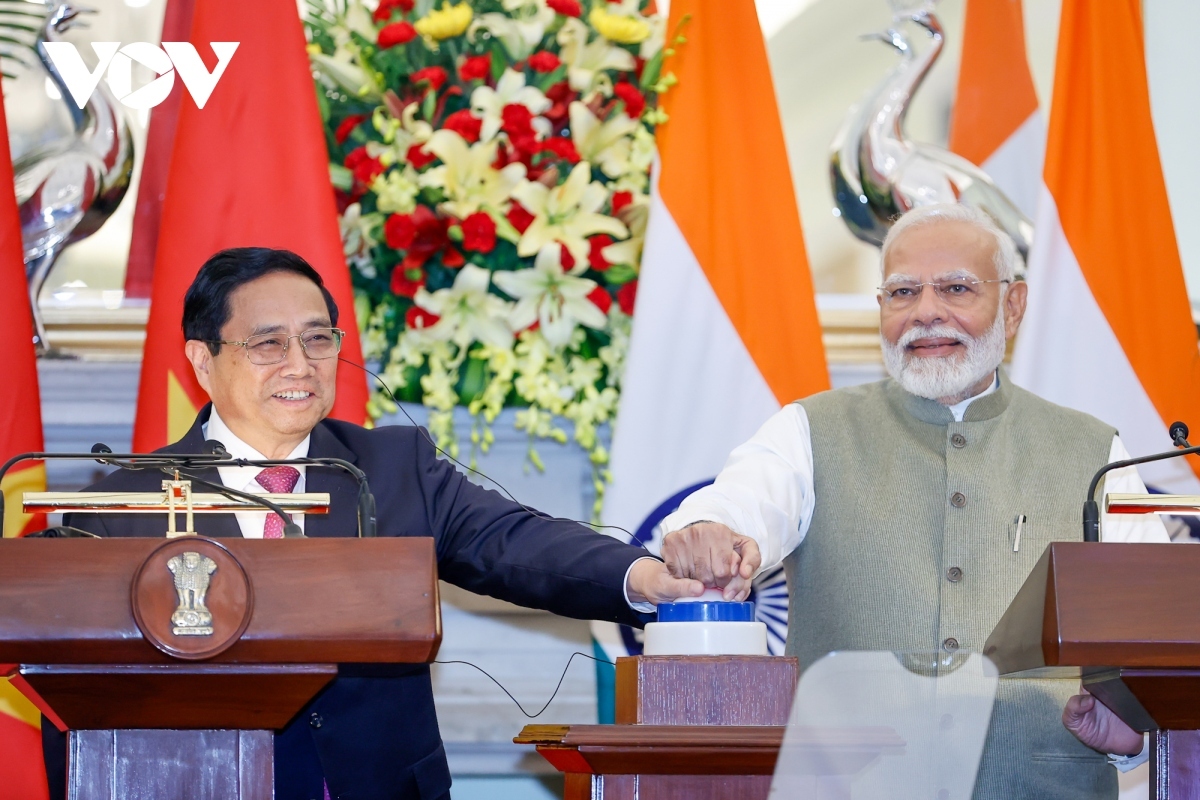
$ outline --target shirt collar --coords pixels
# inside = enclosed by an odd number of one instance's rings
[[[267,460],[267,458],[237,436],[223,421],[214,405],[211,410],[209,418],[202,428],[204,439],[221,441],[232,458],[251,460]],[[232,467],[218,467],[223,483],[231,488],[242,489],[252,484],[258,489],[256,478],[262,467]],[[310,432],[286,458],[290,459],[307,458],[312,437]],[[306,471],[304,465],[296,465],[301,474],[301,481],[295,490],[301,492]]]
[[[962,422],[967,409],[973,402],[989,395],[995,392],[999,389],[999,375],[997,370],[994,376],[993,382],[982,392],[974,396],[948,407],[956,422]]]

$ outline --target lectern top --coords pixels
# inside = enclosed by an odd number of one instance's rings
[[[197,548],[197,564],[155,565],[149,559],[167,540],[140,538],[88,539],[8,539],[0,541],[0,663],[51,664],[159,664],[201,658],[216,663],[265,664],[424,662],[435,657],[441,636],[434,541],[426,537],[318,538],[273,540],[197,539],[212,543],[230,555],[232,564],[201,576],[207,568]],[[226,602],[225,592],[242,585],[234,573],[244,571],[244,594]],[[237,620],[210,619],[225,602],[226,613],[245,615]],[[215,644],[222,629],[232,637],[218,653]],[[143,567],[158,572],[149,583],[137,579]],[[154,638],[178,645],[190,654],[173,653]],[[184,545],[188,539],[174,539],[172,546]]]

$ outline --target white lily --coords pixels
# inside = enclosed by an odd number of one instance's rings
[[[523,60],[532,53],[544,37],[546,29],[556,18],[555,12],[546,5],[545,0],[504,0],[503,4],[508,14],[492,12],[479,15],[472,24],[467,38],[474,41],[480,29],[486,30],[503,44],[510,57],[515,61]]]
[[[437,341],[454,342],[462,350],[475,341],[500,347],[510,346],[513,336],[506,320],[512,305],[488,291],[490,274],[487,269],[468,263],[460,269],[452,287],[430,293],[422,287],[413,299],[417,306],[440,317],[436,323],[420,332],[423,337]]]
[[[562,347],[568,343],[576,326],[581,325],[596,329],[604,328],[607,320],[605,314],[587,298],[597,285],[594,281],[565,273],[562,267],[562,245],[551,243],[542,248],[538,253],[532,268],[496,273],[493,279],[498,287],[518,301],[509,314],[509,324],[515,330],[523,330],[536,321],[540,323],[540,330],[547,342],[556,347]]]
[[[354,63],[358,60],[357,55],[340,51],[331,56],[320,53],[310,53],[310,60],[314,69],[321,77],[327,85],[339,87],[360,98],[374,100],[382,95],[374,76]]]
[[[621,210],[621,218],[627,225],[631,235],[628,239],[609,245],[601,250],[602,257],[612,264],[623,264],[636,267],[640,262],[641,254],[644,243],[649,214],[649,204],[647,196],[634,193],[634,203]]]
[[[603,123],[583,102],[575,101],[570,104],[569,115],[573,141],[582,159],[598,164],[602,171],[611,178],[619,177],[628,171],[632,143],[630,135],[641,127],[640,123],[623,113],[614,114]]]
[[[588,38],[589,32],[587,26],[578,18],[568,18],[558,32],[557,40],[561,48],[561,59],[567,66],[568,81],[573,90],[586,94],[607,81],[606,69],[629,71],[635,69],[635,60],[632,54],[621,48],[614,46],[601,35],[589,43]]]
[[[512,104],[523,104],[535,117],[533,125],[541,136],[549,135],[551,127],[549,121],[537,116],[551,108],[552,102],[536,87],[526,85],[526,80],[523,73],[508,68],[503,74],[494,89],[488,86],[480,86],[473,91],[471,98],[471,109],[474,115],[482,120],[481,141],[490,141],[499,130],[502,123],[502,112],[505,106]]]
[[[464,219],[471,214],[483,209],[500,214],[515,188],[524,180],[526,170],[524,164],[512,163],[497,171],[493,166],[498,145],[497,141],[481,142],[470,146],[457,132],[443,129],[435,132],[424,146],[426,151],[437,156],[443,163],[422,173],[419,178],[420,185],[440,188],[450,198],[438,206],[445,212],[459,219]]]
[[[417,196],[421,188],[419,175],[411,165],[407,164],[401,169],[392,169],[376,177],[370,188],[376,195],[376,207],[380,212],[406,214],[411,213],[415,208]]]
[[[377,244],[372,231],[378,228],[382,220],[380,214],[363,214],[360,203],[354,203],[349,205],[339,219],[339,224],[344,253],[348,261],[354,264],[362,271],[373,270],[370,260],[370,253]]]
[[[586,270],[589,247],[587,237],[600,232],[623,239],[628,233],[626,226],[618,220],[598,211],[608,197],[607,190],[599,183],[590,181],[591,165],[581,160],[573,169],[565,182],[552,189],[538,182],[525,181],[513,191],[512,196],[535,218],[518,241],[518,255],[531,256],[540,252],[546,245],[556,241],[565,244],[575,261],[574,272]]]

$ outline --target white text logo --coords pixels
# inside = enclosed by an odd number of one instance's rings
[[[210,73],[193,45],[187,42],[164,42],[160,46],[145,42],[135,42],[123,46],[118,42],[93,42],[91,46],[98,60],[95,70],[90,72],[75,46],[65,42],[44,42],[45,48],[77,106],[83,109],[107,69],[109,86],[118,100],[132,109],[150,109],[166,99],[174,85],[176,71],[199,108],[203,108],[238,47],[239,42],[211,42],[211,47],[218,60],[216,67]],[[158,77],[136,91],[132,90],[132,65],[134,61],[154,71]]]

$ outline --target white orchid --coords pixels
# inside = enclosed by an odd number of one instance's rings
[[[513,335],[506,322],[511,304],[489,292],[490,272],[486,269],[468,263],[460,269],[452,287],[430,293],[423,286],[413,298],[417,306],[440,317],[436,323],[420,332],[423,336],[436,341],[453,342],[464,352],[474,340],[500,347],[511,346]]]
[[[604,233],[623,239],[628,233],[626,226],[618,220],[599,212],[608,196],[607,190],[599,183],[590,181],[591,165],[581,160],[573,169],[565,182],[552,189],[540,183],[525,181],[513,191],[512,196],[535,218],[518,241],[518,254],[524,257],[539,254],[546,245],[556,241],[565,244],[575,261],[575,272],[586,270],[589,248],[587,237],[595,234]]]
[[[545,0],[504,0],[503,5],[508,14],[492,12],[482,14],[473,22],[467,37],[474,41],[480,29],[486,30],[494,37],[499,39],[512,59],[518,61],[525,59],[534,51],[544,36],[546,30],[556,19],[556,13],[546,5]]]
[[[577,324],[596,329],[603,328],[607,321],[606,315],[587,297],[598,286],[594,281],[565,273],[562,267],[562,246],[556,242],[545,246],[538,252],[533,268],[506,272],[497,272],[493,279],[499,288],[518,300],[509,315],[509,324],[515,330],[522,330],[537,321],[541,332],[549,344],[561,348],[568,343]]]
[[[411,165],[406,164],[403,169],[393,169],[376,177],[369,188],[376,194],[376,207],[380,212],[389,213],[409,214],[414,210],[417,196],[420,190],[419,175]]]
[[[508,68],[500,78],[495,89],[488,86],[479,86],[473,92],[471,98],[471,109],[473,114],[482,120],[481,141],[490,141],[499,130],[502,122],[502,113],[505,106],[515,104],[524,105],[535,117],[532,124],[539,135],[544,137],[552,131],[549,121],[538,116],[551,108],[552,102],[536,87],[526,85],[525,74]]]
[[[607,120],[602,122],[583,102],[573,101],[569,108],[570,129],[575,146],[582,159],[598,164],[602,171],[611,178],[619,177],[629,170],[629,160],[632,144],[630,135],[643,126],[623,113],[614,114]]]
[[[424,147],[426,151],[437,156],[443,163],[422,173],[419,178],[421,185],[440,188],[449,199],[439,205],[439,209],[461,220],[480,210],[489,210],[499,215],[515,188],[524,180],[526,170],[524,164],[512,163],[497,171],[492,165],[495,161],[498,142],[492,141],[469,145],[457,132],[443,129],[434,133]]]
[[[561,48],[561,59],[566,64],[569,84],[573,90],[586,94],[598,88],[610,88],[610,81],[604,71],[609,69],[627,71],[635,69],[635,59],[631,53],[613,45],[601,35],[592,41],[588,41],[589,32],[587,26],[579,19],[567,18],[557,35],[557,40]]]

